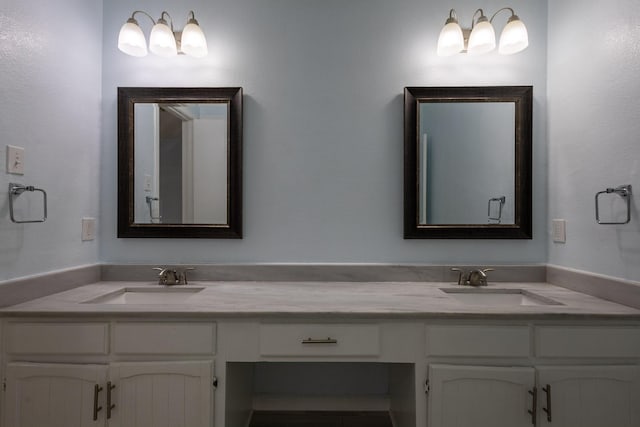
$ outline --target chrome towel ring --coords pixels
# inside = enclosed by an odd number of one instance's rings
[[[15,183],[9,183],[9,202],[10,218],[12,222],[17,223],[36,223],[45,222],[47,218],[47,193],[42,189]],[[41,192],[43,196],[43,214],[41,219],[27,220],[16,220],[14,213],[14,199],[18,197],[26,191],[29,192]]]

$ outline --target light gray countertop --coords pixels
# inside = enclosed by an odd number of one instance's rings
[[[481,291],[501,289],[521,289],[555,301],[561,305],[504,306],[471,305],[460,302],[448,294],[441,292],[441,288],[469,289],[451,283],[432,282],[192,282],[186,286],[175,286],[170,288],[204,288],[184,302],[149,304],[111,304],[86,302],[125,288],[163,289],[154,282],[99,282],[1,309],[0,316],[13,317],[71,316],[76,317],[148,317],[267,318],[368,318],[396,319],[419,318],[546,319],[593,319],[640,320],[640,310],[611,302],[546,283],[493,283]]]

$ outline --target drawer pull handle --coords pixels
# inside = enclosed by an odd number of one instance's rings
[[[98,412],[102,410],[102,406],[98,406],[99,397],[99,393],[104,389],[97,384],[94,387],[93,411],[93,421],[97,421],[98,417]]]
[[[337,339],[333,339],[333,338],[328,337],[325,339],[317,339],[309,338],[302,340],[302,344],[336,344],[338,343]]]
[[[533,386],[533,389],[528,391],[528,392],[532,397],[532,409],[527,411],[531,416],[531,419],[532,425],[536,426],[537,422],[537,397],[538,399],[537,392],[537,388]]]
[[[112,390],[116,388],[117,387],[110,382],[107,382],[107,419],[111,419],[112,414],[112,410],[117,406],[112,402]]]
[[[547,407],[542,407],[543,411],[547,414],[547,420],[548,422],[552,422],[551,401],[551,388],[550,384],[546,384],[548,385],[542,389],[546,394],[546,403]]]

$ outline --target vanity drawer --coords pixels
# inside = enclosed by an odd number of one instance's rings
[[[106,355],[108,351],[108,326],[107,322],[85,323],[43,322],[25,322],[13,323],[6,323],[5,336],[5,346],[7,352],[13,354],[28,354],[65,355],[69,354],[88,355]]]
[[[176,322],[115,322],[113,329],[113,348],[115,354],[162,354],[166,355],[181,354],[191,354],[204,355],[215,354],[216,340],[216,327],[215,323],[195,322],[184,323]]]
[[[378,325],[336,324],[261,324],[260,329],[260,354],[264,356],[377,356],[380,352],[380,333]]]
[[[535,338],[536,346],[536,356],[541,357],[634,357],[640,357],[640,328],[632,326],[627,327],[623,326],[541,326],[536,328]]]
[[[530,338],[529,327],[517,325],[507,326],[442,325],[427,325],[426,330],[426,347],[428,356],[465,356],[488,357],[528,357],[530,353]]]

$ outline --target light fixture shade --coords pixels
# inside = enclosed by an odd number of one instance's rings
[[[195,20],[194,18],[187,24],[183,30],[181,38],[181,51],[188,55],[199,58],[204,57],[208,54],[208,50],[205,35]]]
[[[149,50],[154,54],[165,57],[169,57],[177,55],[177,47],[175,37],[171,29],[164,20],[160,19],[157,24],[154,25],[151,31],[150,37]]]
[[[464,50],[464,39],[462,30],[460,26],[456,21],[448,20],[446,24],[441,31],[438,39],[437,52],[438,56],[449,56],[454,55]]]
[[[118,40],[118,47],[122,52],[132,56],[141,57],[145,56],[148,54],[145,37],[141,29],[135,20],[130,19],[120,29]]]
[[[473,29],[470,35],[468,45],[468,53],[474,55],[484,54],[493,50],[496,46],[495,33],[494,29],[490,22],[485,18],[484,20],[480,19]]]
[[[503,30],[501,35],[498,49],[499,53],[507,55],[517,53],[527,48],[528,46],[528,34],[525,24],[515,15],[509,19],[509,21]]]

